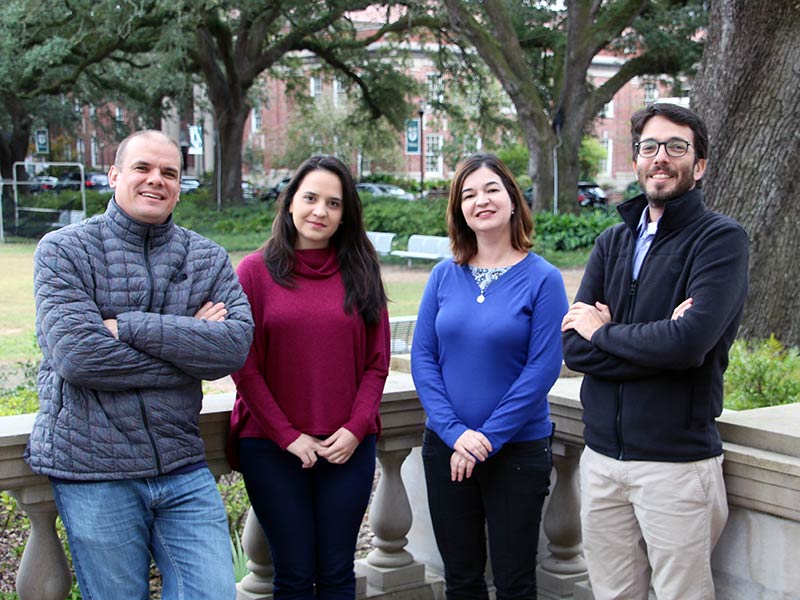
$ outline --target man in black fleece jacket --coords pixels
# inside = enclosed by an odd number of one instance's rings
[[[673,104],[654,104],[632,115],[633,165],[644,193],[618,207],[624,222],[604,232],[596,242],[575,301],[562,322],[564,356],[568,366],[585,374],[581,390],[586,447],[581,460],[582,532],[591,585],[596,598],[646,599],[651,583],[659,599],[714,599],[710,555],[728,516],[722,468],[722,443],[714,421],[722,412],[723,374],[728,362],[728,352],[738,328],[747,291],[748,240],[745,231],[733,219],[706,209],[700,187],[708,156],[708,136],[704,123],[694,112]]]

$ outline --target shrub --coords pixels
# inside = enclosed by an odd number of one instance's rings
[[[400,201],[388,198],[373,198],[365,195],[361,198],[364,202],[364,218],[366,230],[392,232],[397,234],[395,241],[398,247],[404,247],[409,235],[416,234],[447,236],[447,229],[445,215],[447,203],[446,199],[425,200],[417,201]]]
[[[620,222],[617,213],[610,213],[600,210],[593,211],[583,211],[579,214],[568,213],[556,215],[545,212],[535,214],[535,250],[540,251],[569,251],[592,248],[596,238],[607,228]]]
[[[732,347],[730,354],[730,363],[725,375],[725,407],[735,410],[742,410],[791,403],[800,401],[800,352],[797,347],[786,348],[772,335],[769,339],[760,341],[737,340]]]

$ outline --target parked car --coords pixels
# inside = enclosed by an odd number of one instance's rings
[[[607,197],[603,189],[594,182],[583,181],[578,183],[577,198],[578,203],[581,207],[588,208],[606,208],[607,204]],[[532,207],[533,197],[533,187],[531,186],[524,191],[523,195],[527,203]]]
[[[94,191],[104,192],[112,190],[109,184],[108,175],[104,173],[98,173],[94,172],[85,174],[85,187]]]
[[[107,174],[100,172],[85,172],[83,175],[83,184],[85,189],[100,192],[106,192],[111,190],[108,180]],[[65,174],[59,179],[58,188],[62,190],[72,190],[76,191],[81,189],[81,171],[73,171]]]
[[[414,200],[414,195],[401,188],[400,187],[388,184],[366,183],[359,183],[355,186],[358,192],[383,197],[388,197],[405,200]]]
[[[407,200],[411,201],[415,199],[415,195],[411,193],[400,187],[394,185],[386,184],[379,184],[379,187],[385,192],[391,196],[398,199]]]
[[[578,183],[578,202],[581,207],[590,208],[607,208],[607,197],[603,189],[594,182],[583,181]]]
[[[190,193],[195,191],[202,186],[201,181],[196,177],[189,176],[185,176],[181,178],[180,187],[180,192],[185,194],[186,193]]]
[[[53,176],[42,175],[36,176],[31,179],[29,188],[32,193],[44,192],[57,190],[59,181],[57,177]]]
[[[261,201],[272,201],[276,200],[280,193],[288,184],[292,179],[289,177],[285,177],[274,185],[267,188],[265,192],[259,197]]]

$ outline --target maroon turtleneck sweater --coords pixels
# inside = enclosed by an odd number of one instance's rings
[[[327,436],[343,426],[361,441],[367,434],[380,432],[378,409],[390,361],[388,314],[384,311],[378,324],[368,328],[359,314],[346,314],[344,310],[344,287],[334,249],[318,250],[298,250],[294,276],[296,287],[288,289],[275,283],[266,267],[261,253],[252,254],[243,259],[236,271],[249,300],[255,324],[254,340],[245,367],[232,375],[237,387],[237,395],[231,416],[231,441],[233,446],[242,437],[268,438],[284,449],[303,433],[315,436]]]

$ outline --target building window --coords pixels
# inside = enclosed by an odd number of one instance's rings
[[[443,140],[441,135],[433,134],[425,135],[425,169],[427,173],[433,173],[442,177],[443,169],[443,159],[441,152]]]
[[[613,99],[603,106],[599,116],[602,118],[609,119],[614,118],[614,104]]]
[[[644,83],[644,101],[646,106],[654,102],[658,99],[658,93],[657,88],[655,82],[649,81]]]
[[[115,120],[118,122],[123,122],[124,118],[124,113],[122,108],[120,107],[116,107],[115,112]]]
[[[346,102],[346,89],[344,84],[342,80],[338,77],[333,80],[333,101],[334,107],[341,107],[345,106]]]
[[[436,72],[427,74],[427,99],[428,103],[440,103],[444,102],[444,88],[441,73]]]
[[[608,133],[606,130],[603,134],[603,138],[601,141],[603,147],[605,151],[605,157],[600,160],[600,166],[599,171],[600,173],[609,177],[613,175],[613,140],[608,137]]]
[[[85,143],[83,138],[78,138],[76,146],[77,154],[77,158],[79,162],[85,162]]]
[[[99,155],[97,139],[94,135],[91,139],[91,163],[93,167],[97,167],[99,164]]]
[[[322,81],[321,77],[317,76],[311,76],[309,82],[310,80],[309,94],[311,98],[317,100],[321,97],[322,89]]]
[[[254,133],[259,132],[262,128],[262,116],[260,104],[256,103],[254,107],[251,112],[251,132]]]

